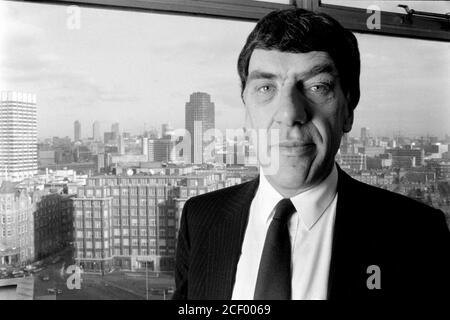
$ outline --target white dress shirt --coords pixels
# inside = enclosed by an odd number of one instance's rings
[[[338,176],[335,164],[332,171],[328,177],[317,186],[290,198],[296,210],[288,222],[292,252],[291,258],[292,282],[292,299],[297,300],[312,299],[317,300],[326,299],[330,264],[333,233],[337,199],[337,184]],[[283,196],[278,193],[269,182],[261,170],[259,187],[251,204],[248,223],[243,242],[241,254],[237,267],[236,278],[232,296],[232,300],[252,300],[254,293],[260,261],[268,228],[273,218],[273,209]]]

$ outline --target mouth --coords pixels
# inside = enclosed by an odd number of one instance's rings
[[[315,148],[315,144],[311,142],[291,141],[283,141],[276,145],[271,146],[276,148],[278,147],[281,154],[290,155],[299,155],[307,153],[311,151]]]

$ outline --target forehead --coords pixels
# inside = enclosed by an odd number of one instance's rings
[[[282,52],[277,50],[273,50],[255,49],[252,54],[249,62],[248,75],[249,75],[254,71],[262,72],[284,77],[291,75],[295,76],[305,74],[310,74],[314,71],[324,70],[330,73],[337,73],[335,65],[333,61],[327,52],[319,51],[314,51],[303,53]]]

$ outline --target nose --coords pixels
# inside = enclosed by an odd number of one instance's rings
[[[277,111],[274,117],[275,122],[276,122],[280,125],[291,127],[298,123],[302,125],[308,121],[307,105],[307,100],[295,86],[283,89],[279,96],[278,107]]]

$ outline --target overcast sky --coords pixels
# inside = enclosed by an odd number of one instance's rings
[[[243,44],[254,23],[126,11],[82,8],[80,30],[67,29],[67,6],[49,5],[3,1],[0,4],[0,90],[10,90],[36,93],[38,101],[38,134],[39,138],[55,136],[73,136],[73,121],[81,120],[83,137],[92,136],[92,122],[99,120],[103,131],[109,131],[112,122],[119,122],[124,131],[138,133],[167,122],[176,128],[184,127],[184,105],[193,91],[209,92],[216,107],[216,126],[221,129],[243,126],[244,116],[235,61]],[[359,128],[366,125],[377,135],[387,135],[400,131],[409,135],[439,135],[450,134],[450,43],[357,34],[362,55],[361,100],[357,108],[353,135],[359,135]]]

